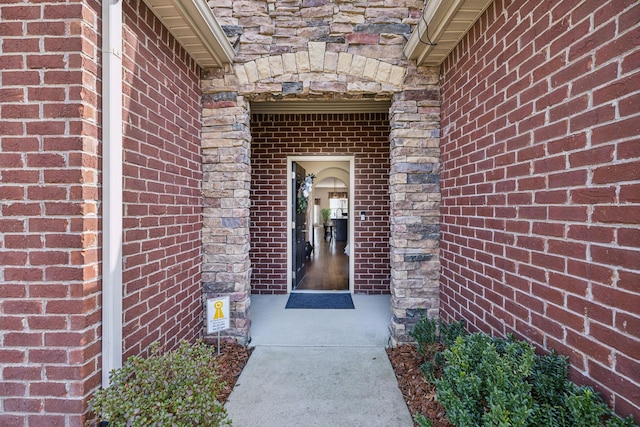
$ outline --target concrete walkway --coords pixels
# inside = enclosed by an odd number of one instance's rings
[[[235,427],[308,426],[348,426],[413,427],[412,419],[400,391],[385,350],[388,340],[388,326],[390,318],[389,296],[353,295],[355,310],[334,310],[284,309],[288,296],[270,296],[254,295],[251,300],[252,336],[251,346],[255,348],[225,407]]]

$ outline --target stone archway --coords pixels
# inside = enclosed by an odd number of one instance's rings
[[[344,52],[339,53],[326,51],[326,42],[308,42],[308,50],[260,58],[240,64],[236,64],[233,68],[238,81],[239,92],[253,101],[266,100],[270,94],[277,99],[314,95],[319,98],[348,99],[362,97],[384,99],[390,99],[392,94],[401,91],[406,69],[374,58],[369,58]]]
[[[409,68],[391,64],[377,59],[344,53],[327,52],[323,42],[309,42],[307,51],[264,57],[233,66],[228,72],[214,71],[203,79],[203,128],[202,132],[204,217],[203,240],[203,287],[204,299],[228,294],[232,302],[232,322],[227,334],[246,344],[250,336],[249,310],[251,289],[250,234],[249,222],[251,170],[250,159],[250,102],[279,102],[313,100],[335,101],[346,100],[386,100],[391,102],[389,113],[391,128],[389,137],[391,166],[389,173],[391,238],[390,245],[392,318],[390,328],[392,343],[408,341],[407,333],[422,309],[432,316],[437,315],[439,304],[439,114],[439,95],[437,69],[411,69],[412,77],[408,78]]]

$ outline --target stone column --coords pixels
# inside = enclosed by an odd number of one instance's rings
[[[390,122],[391,168],[390,172],[391,222],[391,292],[392,318],[390,326],[392,345],[412,341],[408,335],[419,318],[421,312],[430,317],[437,317],[439,308],[439,217],[440,199],[439,176],[439,92],[437,83],[431,87],[405,91],[394,96],[390,112]]]
[[[232,337],[244,345],[249,341],[250,320],[248,314],[250,302],[250,284],[251,268],[249,256],[250,241],[249,219],[251,171],[250,162],[250,120],[249,103],[234,91],[203,94],[203,126],[202,133],[203,179],[202,190],[204,199],[203,220],[203,271],[202,275],[204,300],[214,297],[229,295],[231,304],[231,328],[223,332],[223,336]]]

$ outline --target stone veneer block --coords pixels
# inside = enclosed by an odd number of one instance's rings
[[[245,63],[244,66],[246,73],[248,79],[250,83],[254,83],[258,81],[259,80],[259,76],[256,64],[253,60],[249,62]]]
[[[338,74],[344,74],[344,75],[348,74],[351,68],[353,57],[353,55],[348,53],[340,52],[338,55],[338,59],[337,70]]]
[[[214,148],[218,148],[220,142],[219,142],[222,137],[222,132],[214,132],[209,132],[201,138],[201,146],[203,149]]]
[[[391,96],[398,91],[398,86],[388,83],[383,82],[382,84],[381,82],[381,94],[385,94],[385,96]]]
[[[258,76],[260,80],[270,78],[271,76],[271,72],[269,63],[269,59],[266,57],[262,57],[264,58],[260,58],[256,59],[255,63],[257,68]]]
[[[363,77],[373,80],[377,79],[376,78],[376,75],[380,61],[377,60],[372,58],[367,58],[365,62],[365,66],[363,72]]]
[[[331,92],[340,93],[344,93],[347,89],[347,84],[340,82],[319,81],[317,82],[310,82],[310,91],[320,93]]]
[[[235,124],[235,117],[228,115],[223,116],[219,116],[214,113],[210,112],[216,109],[203,108],[202,113],[203,118],[202,121],[203,126],[224,125],[224,124],[231,125]]]
[[[425,130],[418,128],[397,128],[392,130],[390,133],[390,138],[402,138],[404,139],[409,138],[413,138],[420,139],[425,138]],[[420,117],[419,113],[412,114],[410,113],[402,113],[403,117],[403,120],[397,120],[400,121],[411,121],[406,119]]]
[[[240,85],[244,85],[249,84],[249,81],[244,65],[240,64],[234,66],[235,75],[237,76],[238,82]]]
[[[347,87],[347,92],[362,93],[379,93],[381,90],[381,84],[377,82],[367,82],[358,81],[354,82],[348,82]]]
[[[388,63],[380,61],[379,63],[376,75],[375,80],[379,82],[387,82],[389,79],[391,73],[391,69],[392,65]]]
[[[308,42],[309,53],[310,71],[315,72],[322,72],[324,69],[324,56],[326,49],[326,42]]]
[[[356,77],[362,77],[365,67],[367,59],[368,58],[358,55],[354,55],[353,58],[349,72],[349,74],[350,74]]]
[[[277,55],[279,56],[272,56],[268,58],[271,71],[271,75],[272,77],[277,76],[284,74],[282,56]]]
[[[310,72],[309,52],[307,51],[300,51],[295,53],[296,58],[296,62],[297,68],[299,73],[303,73]]]
[[[362,12],[358,11],[352,12],[341,12],[334,15],[333,22],[339,23],[354,24],[361,24],[365,22],[365,18]]]
[[[404,67],[400,67],[398,66],[392,65],[390,74],[389,79],[389,83],[390,83],[399,87],[402,86],[404,80],[405,72],[406,72]]]
[[[238,78],[235,73],[229,73],[224,76],[224,85],[225,91],[230,90],[237,90],[237,86],[239,85]],[[248,79],[247,82],[248,84]]]
[[[290,73],[295,74],[297,73],[296,56],[294,53],[286,53],[282,55],[282,59],[284,71],[284,73]]]
[[[325,52],[324,63],[324,70],[322,70],[326,73],[335,73],[337,72],[338,62],[338,53],[334,52]]]

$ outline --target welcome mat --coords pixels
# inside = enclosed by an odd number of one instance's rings
[[[291,293],[285,307],[287,309],[355,309],[350,293]]]

